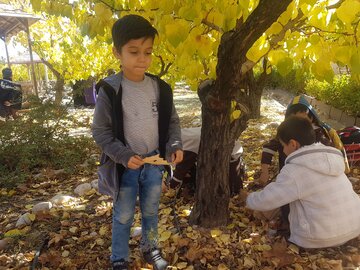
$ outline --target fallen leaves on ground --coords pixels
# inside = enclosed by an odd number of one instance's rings
[[[87,171],[85,166],[82,175],[67,176],[50,170],[15,189],[0,189],[0,233],[5,247],[0,254],[0,269],[29,269],[29,265],[40,269],[110,269],[109,259],[111,248],[112,201],[109,197],[101,195],[94,190],[52,209],[48,212],[31,216],[33,224],[20,229],[15,227],[18,217],[26,212],[39,202],[48,200],[56,194],[68,194],[74,197],[73,189],[86,180],[90,182],[97,177],[94,169]],[[177,200],[172,190],[162,196],[160,207],[159,224],[159,240],[163,253],[174,270],[208,269],[215,270],[238,269],[260,269],[269,270],[280,269],[291,270],[356,269],[360,264],[360,239],[356,239],[340,247],[309,251],[301,249],[279,237],[272,237],[269,233],[268,224],[253,217],[252,212],[244,208],[238,195],[231,199],[230,205],[231,219],[227,227],[205,229],[189,225],[188,218],[193,203],[191,193],[184,192]],[[271,101],[265,99],[266,105],[261,119],[249,121],[249,127],[242,135],[244,155],[248,168],[248,185],[256,177],[260,159],[261,145],[274,135],[276,127],[275,122],[280,122],[284,114],[280,107],[271,109]],[[138,230],[132,230],[133,236],[130,240],[132,269],[152,269],[142,261],[139,248],[140,236]],[[194,125],[199,118],[199,108],[190,111],[183,103],[184,107],[178,111],[183,117],[183,126]],[[140,215],[137,211],[133,227],[141,227]],[[354,189],[360,194],[360,181],[353,181]],[[359,178],[360,170],[354,169],[351,176],[355,179]],[[191,107],[199,101],[192,100]],[[193,99],[197,96],[190,92]]]

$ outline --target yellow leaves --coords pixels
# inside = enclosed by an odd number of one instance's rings
[[[326,16],[327,15],[323,7],[317,6],[313,8],[309,14],[309,22],[311,25],[321,29],[324,29],[326,26],[326,21],[327,23]]]
[[[239,110],[234,110],[231,115],[231,120],[234,120],[240,118],[241,114],[241,111]]]
[[[241,114],[241,110],[238,108],[237,103],[235,100],[232,100],[231,103],[231,109],[230,118],[230,122],[234,122],[233,121],[240,118]]]
[[[7,231],[4,235],[5,238],[10,237],[15,237],[23,235],[27,233],[31,230],[31,227],[29,226],[27,226],[21,229],[14,229]]]
[[[283,76],[287,75],[291,70],[293,65],[293,61],[291,57],[289,57],[287,53],[285,51],[281,50],[272,50],[274,51],[270,51],[268,55],[268,58],[271,63],[272,64],[276,66],[279,73]]]
[[[272,249],[273,248],[269,245],[265,244],[261,245],[255,245],[254,248],[259,251],[268,251]]]
[[[350,64],[351,72],[355,74],[360,74],[360,51],[358,50],[353,50],[350,60]]]
[[[251,268],[255,266],[256,266],[256,262],[251,258],[247,256],[244,257],[243,266],[245,268]]]
[[[283,26],[278,22],[274,22],[267,30],[267,32],[266,30],[267,35],[271,35],[278,34],[283,28]]]
[[[350,24],[357,18],[357,14],[360,10],[360,2],[356,0],[347,0],[343,2],[339,8],[337,8],[336,13],[339,19],[345,23],[346,24]]]
[[[313,45],[317,45],[320,41],[320,37],[321,36],[317,35],[313,34],[315,35],[311,35],[309,39],[309,42]]]
[[[99,234],[102,236],[106,235],[108,232],[108,227],[106,225],[102,225],[104,226],[101,226],[99,230]]]
[[[159,7],[159,8],[163,13],[168,14],[172,13],[174,8],[174,1],[158,1]]]
[[[185,269],[187,266],[187,262],[180,262],[176,264],[176,267],[179,269]]]
[[[292,17],[293,7],[294,7],[293,3],[289,5],[285,12],[283,12],[280,16],[277,21],[282,25],[288,24],[287,23]]]
[[[288,56],[288,55],[285,51],[281,50],[274,50],[270,51],[268,55],[268,60],[272,63],[270,64],[277,65],[277,62],[278,64],[280,60]]]
[[[229,244],[230,242],[230,234],[221,234],[219,238],[220,238],[221,241],[225,244]]]
[[[30,220],[33,221],[36,219],[36,215],[34,214],[29,214],[27,215]]]
[[[210,231],[211,237],[215,238],[216,237],[220,236],[222,233],[222,231],[218,229],[214,229]]]
[[[41,9],[41,0],[30,0],[31,5],[34,10],[36,11],[40,11]]]
[[[218,265],[217,270],[228,270],[229,268],[224,264],[222,263]]]
[[[175,48],[177,48],[179,44],[183,42],[187,37],[190,29],[189,25],[186,21],[182,20],[176,20],[176,22],[169,24],[165,26],[165,34],[167,38],[171,45]]]
[[[323,55],[314,63],[312,67],[312,71],[316,77],[320,80],[324,80],[324,79],[329,82],[331,82],[334,75],[334,73],[329,61],[326,55]]]
[[[217,26],[221,28],[223,27],[224,19],[224,15],[221,13],[217,11],[211,11],[208,15],[207,20],[211,23],[212,23]]]
[[[13,229],[8,231],[3,235],[6,237],[14,237],[19,236],[23,234],[22,230],[18,229]]]
[[[102,17],[104,18],[111,17],[112,15],[112,13],[110,9],[102,3],[96,3],[94,7],[94,9],[96,16]]]
[[[204,69],[202,65],[199,61],[191,60],[188,62],[188,66],[187,66],[184,71],[184,75],[189,79],[199,79],[202,73],[203,73],[203,69]],[[195,89],[193,89],[194,91],[197,87],[197,83],[195,83]]]
[[[159,242],[163,242],[169,239],[171,235],[171,231],[166,231],[162,232],[159,238]]]
[[[104,241],[102,238],[97,238],[95,241],[95,243],[99,246],[103,246],[105,242]]]
[[[247,58],[253,62],[256,63],[270,50],[270,46],[269,43],[266,38],[266,34],[263,34],[254,44],[248,51],[246,55]]]
[[[193,20],[197,18],[200,14],[199,14],[201,10],[201,3],[198,1],[191,5],[186,5],[182,6],[179,10],[179,15],[185,19],[188,20]]]
[[[337,61],[343,64],[347,64],[350,62],[351,56],[351,51],[352,51],[350,46],[336,46],[333,48],[336,61]]]
[[[169,215],[172,211],[172,208],[168,207],[166,208],[161,210],[161,213],[165,215]]]
[[[197,52],[200,57],[207,58],[213,53],[212,43],[209,38],[208,36],[202,35],[196,35],[194,41],[197,51]]]

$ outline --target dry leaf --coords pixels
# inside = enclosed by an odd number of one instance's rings
[[[169,239],[171,235],[171,231],[166,231],[162,232],[159,238],[159,242],[163,242]]]
[[[176,267],[179,269],[185,269],[187,266],[187,262],[180,262],[176,264]]]
[[[200,246],[193,246],[186,252],[185,257],[191,262],[192,262],[196,260],[201,258],[203,253],[203,252]]]
[[[220,236],[222,233],[222,231],[218,229],[214,229],[210,231],[211,235],[213,238],[216,237]]]
[[[68,250],[64,250],[61,255],[63,256],[61,257],[68,257],[70,253]]]
[[[169,163],[164,159],[159,156],[159,154],[157,154],[157,155],[144,158],[143,157],[143,162],[145,163],[157,165],[170,165],[170,163]]]

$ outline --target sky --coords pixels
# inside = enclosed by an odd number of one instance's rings
[[[19,54],[20,54],[27,51],[27,48],[24,47],[19,45],[15,46],[12,44],[11,39],[8,45],[8,50],[10,58],[12,58]],[[0,38],[0,58],[2,63],[2,60],[5,60],[6,63],[6,56],[5,43]]]

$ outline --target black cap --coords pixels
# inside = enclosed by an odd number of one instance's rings
[[[12,70],[9,68],[4,68],[2,71],[3,78],[6,79],[11,79],[12,77]]]

